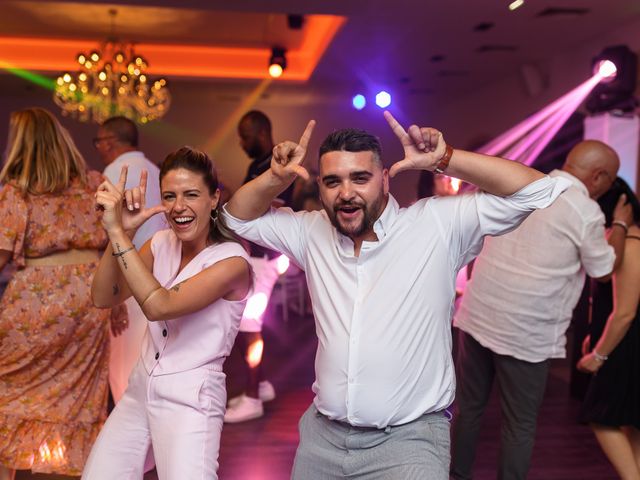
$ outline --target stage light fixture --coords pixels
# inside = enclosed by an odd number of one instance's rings
[[[358,94],[353,97],[352,102],[354,108],[358,110],[362,110],[366,105],[366,99],[363,94]]]
[[[594,67],[594,74],[602,77],[601,82],[607,83],[614,80],[617,74],[617,68],[615,64],[610,60],[600,60]]]
[[[391,95],[387,92],[383,90],[379,92],[376,96],[376,103],[380,108],[384,108],[388,107],[391,103]]]
[[[638,62],[637,55],[625,45],[606,47],[601,53],[592,59],[592,71],[600,78],[600,82],[594,88],[586,103],[587,110],[593,114],[608,111],[614,111],[629,112],[635,110],[638,101],[634,98],[634,92],[636,87]]]
[[[278,47],[272,47],[272,54],[269,61],[269,73],[271,77],[276,78],[280,77],[286,68],[287,64],[285,53],[286,53],[285,49]]]

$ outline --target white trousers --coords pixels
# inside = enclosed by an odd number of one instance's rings
[[[256,257],[250,257],[250,262],[254,275],[254,285],[252,297],[262,293],[266,298],[266,303],[268,304],[275,285],[279,277],[277,269],[277,258],[270,260],[266,257],[262,258]],[[247,315],[247,308],[245,312],[242,317],[239,328],[239,332],[262,332],[262,319],[263,321],[264,311],[259,317]],[[249,303],[246,306],[250,308]]]
[[[93,447],[82,476],[82,480],[142,480],[147,450],[152,446],[159,480],[182,480],[186,479],[217,480],[219,446],[226,400],[225,377],[219,365],[208,365],[184,372],[168,375],[148,376],[141,362],[138,362],[129,380],[129,385],[122,398],[108,418]]]
[[[115,337],[111,334],[109,369],[109,381],[111,390],[115,403],[118,403],[127,387],[128,379],[140,356],[142,342],[147,326],[147,319],[134,298],[131,297],[125,301],[128,314],[129,326],[119,336]]]

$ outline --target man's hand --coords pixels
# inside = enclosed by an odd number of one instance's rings
[[[308,144],[316,122],[312,119],[308,124],[298,143],[290,141],[286,141],[279,144],[274,147],[271,163],[271,170],[276,177],[283,182],[291,182],[297,175],[308,181],[309,177],[309,173],[302,165],[307,150]]]
[[[404,151],[404,159],[399,161],[392,165],[389,171],[389,175],[393,177],[400,172],[406,170],[413,169],[433,171],[445,154],[446,148],[446,144],[443,138],[442,133],[435,129],[426,127],[421,128],[416,125],[411,125],[407,132],[388,111],[384,111],[384,115],[391,128],[402,144]]]
[[[622,222],[628,226],[634,223],[633,216],[633,211],[630,203],[627,202],[627,198],[626,194],[622,194],[619,198],[613,213],[613,220]]]
[[[112,307],[110,320],[111,326],[111,331],[114,337],[118,336],[127,329],[129,325],[129,321],[127,308],[125,304],[122,303]]]

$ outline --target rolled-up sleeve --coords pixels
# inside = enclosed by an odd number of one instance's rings
[[[222,210],[222,214],[227,226],[240,237],[267,248],[281,252],[291,259],[304,269],[304,252],[306,244],[306,237],[304,225],[304,218],[309,212],[294,212],[289,207],[272,208],[260,217],[254,220],[240,220],[229,213],[225,205]]]
[[[613,247],[607,242],[605,232],[605,219],[603,213],[598,211],[598,215],[586,222],[582,237],[582,242],[579,248],[580,252],[581,262],[587,274],[593,278],[599,278],[607,275],[612,272],[615,261],[615,253]]]
[[[450,247],[453,262],[458,269],[467,263],[477,255],[482,247],[483,238],[488,235],[494,236],[504,234],[516,228],[535,210],[545,208],[552,204],[571,184],[569,180],[559,177],[553,178],[546,176],[529,184],[517,192],[507,197],[501,197],[483,192],[455,197],[446,197],[441,200],[442,207],[437,210],[445,241]]]

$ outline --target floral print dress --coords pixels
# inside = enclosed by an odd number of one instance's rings
[[[97,263],[55,266],[25,266],[25,257],[33,258],[71,249],[102,249],[106,246],[107,237],[94,206],[94,193],[102,178],[100,173],[91,171],[86,186],[75,180],[68,189],[58,194],[23,195],[14,186],[7,184],[0,189],[0,249],[12,252],[12,260],[17,269],[0,300],[0,464],[13,469],[30,469],[36,472],[80,475],[93,443],[105,419],[108,392],[109,310],[94,308],[90,298],[90,287]]]

